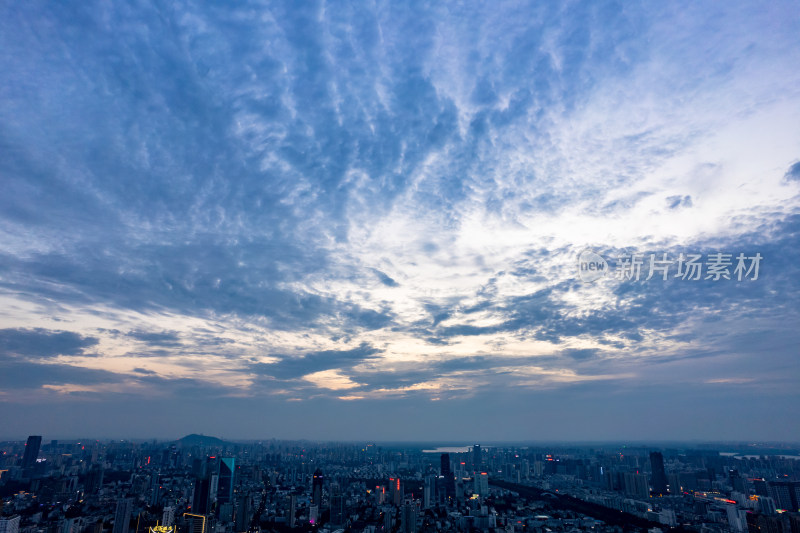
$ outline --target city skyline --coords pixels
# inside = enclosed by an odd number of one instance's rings
[[[800,10],[796,2],[735,2],[723,4],[501,3],[344,5],[247,2],[237,6],[193,4],[4,4],[0,9],[0,241],[0,439],[52,434],[62,438],[167,438],[196,433],[242,439],[421,441],[800,441],[800,368]],[[700,269],[696,279],[684,270],[690,257]]]

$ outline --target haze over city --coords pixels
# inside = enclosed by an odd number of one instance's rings
[[[797,2],[653,3],[577,2],[385,2],[87,3],[2,2],[0,12],[0,439],[175,439],[194,432],[225,438],[402,441],[452,443],[558,441],[800,441],[800,68],[800,9]],[[702,270],[696,278],[682,269],[691,255]]]

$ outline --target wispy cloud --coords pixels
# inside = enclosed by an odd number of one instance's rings
[[[792,2],[618,6],[606,3],[545,4],[510,2],[453,6],[433,2],[339,5],[250,2],[231,7],[178,2],[170,7],[90,3],[78,5],[23,4],[0,8],[0,123],[0,328],[0,402],[39,401],[163,397],[205,405],[214,401],[282,402],[302,410],[318,399],[366,414],[375,400],[476,406],[506,393],[587,395],[612,409],[611,396],[640,387],[684,387],[667,395],[728,394],[722,385],[746,375],[749,394],[792,393],[785,378],[796,375],[799,269],[800,28]],[[586,285],[576,277],[576,256],[587,247],[609,257],[633,253],[758,253],[765,257],[757,282],[625,282],[610,278]]]

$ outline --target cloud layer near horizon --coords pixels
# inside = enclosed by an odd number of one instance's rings
[[[180,2],[164,7],[145,2],[122,5],[89,2],[78,5],[23,4],[3,7],[0,19],[0,154],[0,401],[15,411],[10,426],[33,431],[47,409],[67,401],[104,418],[112,405],[195,405],[198,413],[228,402],[310,416],[363,418],[420,405],[408,438],[420,437],[441,413],[477,410],[508,426],[521,415],[507,406],[536,397],[531,420],[558,401],[564,407],[549,436],[581,437],[568,420],[586,407],[576,397],[606,407],[607,428],[627,405],[648,390],[670,434],[680,437],[746,436],[736,421],[719,418],[718,403],[748,401],[755,416],[776,404],[782,407],[757,428],[767,438],[800,438],[776,420],[798,414],[800,243],[800,12],[792,2],[654,6],[602,3],[455,5],[422,2],[355,6],[249,2],[235,7]],[[730,253],[763,256],[758,280],[603,280],[584,284],[577,275],[577,255],[588,248],[610,259],[632,254]],[[274,415],[286,436],[318,436],[288,415]],[[684,425],[678,399],[702,398],[695,425]],[[376,424],[362,436],[396,438],[392,424]],[[93,428],[75,415],[59,431]],[[226,430],[247,437],[250,425],[244,421]],[[357,431],[345,425],[330,436],[344,439]],[[641,424],[629,436],[660,436]],[[620,434],[595,428],[589,438]],[[444,438],[461,420],[439,427]],[[513,429],[508,437],[529,438],[524,429]],[[119,434],[126,425],[107,425],[109,434]]]

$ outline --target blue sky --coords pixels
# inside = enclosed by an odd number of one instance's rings
[[[194,431],[231,438],[265,437],[397,440],[708,439],[799,440],[800,392],[800,8],[796,2],[665,3],[569,2],[426,3],[214,2],[2,2],[0,14],[0,282],[0,426],[4,437],[175,437]],[[756,280],[617,279],[612,274],[590,284],[579,279],[577,257],[588,248],[610,261],[635,254],[727,254],[763,257]]]

